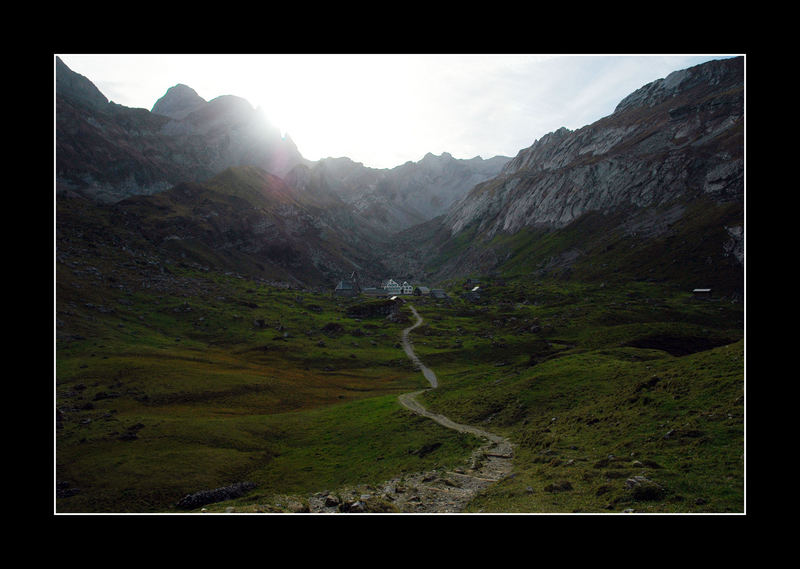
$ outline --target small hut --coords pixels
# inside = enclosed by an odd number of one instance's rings
[[[335,289],[334,294],[337,296],[348,297],[352,297],[357,296],[358,292],[353,282],[345,279],[340,281]]]
[[[338,284],[334,291],[334,295],[338,296],[351,297],[357,296],[361,290],[358,273],[354,271],[349,277],[341,280]]]

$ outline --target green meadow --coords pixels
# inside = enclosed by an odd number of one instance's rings
[[[601,285],[542,281],[524,285],[514,282],[489,288],[478,304],[416,307],[429,319],[414,345],[423,360],[436,369],[442,387],[424,395],[427,406],[454,419],[508,436],[516,443],[513,475],[493,486],[471,504],[469,511],[526,512],[734,512],[744,512],[744,345],[743,306],[724,299],[696,300],[686,291],[654,283],[635,282],[613,289]],[[636,477],[646,478],[639,486],[628,481]]]
[[[278,495],[303,495],[360,484],[374,484],[408,472],[461,465],[480,442],[410,413],[396,402],[399,394],[428,387],[424,377],[411,366],[399,343],[402,330],[411,324],[408,307],[400,308],[399,318],[348,316],[348,308],[366,301],[334,298],[329,291],[298,291],[188,267],[172,267],[163,287],[98,287],[87,273],[78,278],[60,268],[56,296],[55,421],[57,512],[177,512],[176,503],[187,494],[246,481],[256,485],[236,506],[270,503]],[[500,512],[743,512],[744,506],[744,312],[741,304],[722,299],[695,301],[687,291],[644,281],[612,286],[511,277],[505,282],[487,282],[478,301],[461,299],[461,283],[449,282],[450,302],[409,298],[426,322],[411,333],[416,352],[438,375],[440,387],[422,396],[425,405],[458,421],[505,435],[516,444],[513,474],[476,497],[467,511]],[[646,478],[646,488],[629,484],[637,476]]]
[[[231,277],[208,275],[187,270],[173,278],[192,281],[194,294],[189,297],[122,293],[99,302],[78,302],[86,288],[63,289],[56,313],[61,322],[56,349],[56,478],[60,492],[55,504],[57,512],[169,512],[187,494],[246,481],[255,483],[257,495],[321,491],[345,484],[378,482],[406,471],[416,471],[461,461],[479,441],[450,431],[405,411],[397,402],[397,394],[425,387],[425,379],[413,370],[398,342],[404,324],[381,318],[350,319],[345,310],[355,302],[335,299],[329,294],[312,294],[262,285]],[[437,450],[420,458],[413,451],[437,443]]]

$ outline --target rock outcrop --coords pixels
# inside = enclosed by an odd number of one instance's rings
[[[489,238],[500,232],[514,233],[525,227],[563,227],[590,211],[610,212],[628,206],[639,208],[663,205],[703,195],[718,201],[743,199],[744,173],[743,139],[744,97],[743,62],[741,58],[714,61],[677,72],[643,87],[625,98],[611,115],[575,131],[562,128],[544,136],[509,162],[498,177],[478,185],[448,213],[445,223],[453,235],[471,224],[477,224],[479,233]]]

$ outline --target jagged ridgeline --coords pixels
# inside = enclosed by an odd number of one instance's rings
[[[56,263],[56,511],[61,512],[176,512],[441,511],[528,512],[741,512],[744,508],[744,308],[744,58],[722,59],[673,73],[624,97],[614,113],[578,130],[554,130],[514,157],[462,160],[445,153],[387,169],[373,169],[344,157],[310,161],[268,121],[267,114],[234,95],[205,101],[188,85],[173,86],[148,110],[119,106],[57,58],[56,65]],[[445,427],[401,407],[398,397],[432,387],[404,351],[405,337],[439,384],[414,401],[439,416],[500,435],[515,447],[502,457],[514,475],[491,481],[491,454],[477,437]],[[392,278],[421,294],[371,298],[379,282]],[[346,297],[333,291],[351,275],[360,286]]]
[[[573,132],[563,128],[544,136],[507,163],[499,176],[478,184],[437,223],[424,226],[425,239],[408,240],[421,245],[407,257],[406,265],[444,278],[495,271],[509,275],[560,275],[597,280],[620,279],[645,279],[673,281],[689,287],[705,285],[741,295],[743,288],[744,181],[744,81],[742,57],[715,61],[676,72],[639,89],[621,101],[613,114]]]
[[[708,286],[741,294],[744,203],[744,86],[742,57],[713,61],[680,71],[643,87],[622,100],[613,114],[573,132],[563,128],[544,136],[513,158],[458,160],[446,153],[386,170],[367,168],[344,157],[311,162],[302,158],[294,143],[244,100],[230,95],[206,102],[185,84],[174,87],[148,111],[111,104],[92,84],[57,60],[57,188],[61,195],[84,196],[96,202],[116,203],[129,196],[155,194],[187,182],[205,183],[228,168],[254,167],[276,176],[270,184],[285,184],[287,227],[273,248],[276,262],[290,272],[285,258],[296,254],[298,266],[315,268],[295,275],[299,283],[331,286],[355,269],[376,281],[394,273],[425,281],[483,273],[573,275],[594,279],[623,278],[677,280],[683,286]],[[252,214],[260,208],[248,202],[250,224],[236,228],[238,254],[250,255],[253,239],[270,238],[271,222]],[[208,211],[197,217],[182,215],[185,223],[208,223]],[[305,243],[313,225],[320,240]],[[263,249],[254,262],[266,267]],[[213,245],[231,251],[231,240]],[[218,178],[215,190],[224,192]]]

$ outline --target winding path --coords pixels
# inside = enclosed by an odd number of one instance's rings
[[[399,396],[399,402],[410,411],[431,419],[448,428],[475,435],[488,441],[473,454],[473,466],[469,473],[453,472],[447,474],[458,476],[461,481],[460,487],[470,487],[472,491],[459,496],[447,509],[440,502],[433,505],[434,511],[457,511],[467,503],[480,489],[505,477],[512,471],[513,446],[508,439],[472,426],[457,423],[443,415],[429,411],[417,400],[417,396],[427,391],[438,387],[438,381],[434,372],[424,365],[413,349],[412,343],[409,337],[410,332],[422,324],[423,319],[412,305],[408,305],[417,320],[415,324],[403,330],[402,335],[403,349],[414,364],[423,374],[430,384],[430,388]],[[466,483],[466,479],[472,479],[472,484]]]
[[[410,410],[433,420],[446,427],[463,432],[467,432],[495,443],[508,445],[510,451],[511,446],[508,440],[502,437],[469,425],[458,424],[443,415],[434,413],[426,409],[417,401],[416,397],[427,391],[438,387],[438,381],[436,375],[431,369],[424,365],[414,351],[409,336],[410,332],[422,324],[423,320],[414,307],[408,305],[417,320],[415,324],[403,330],[402,335],[402,341],[403,349],[414,364],[420,370],[431,385],[431,388],[405,394],[399,396],[400,403]]]
[[[435,373],[424,365],[414,351],[409,336],[410,332],[422,324],[423,320],[416,310],[412,305],[408,305],[417,320],[415,324],[403,330],[402,335],[402,344],[405,352],[418,369],[420,369],[425,377],[430,383],[432,388],[438,387],[438,382]]]
[[[487,442],[474,450],[466,465],[447,470],[437,468],[426,472],[406,473],[376,485],[363,485],[353,488],[344,488],[334,492],[320,492],[308,497],[308,508],[303,510],[301,503],[296,511],[324,513],[370,511],[384,511],[371,509],[373,501],[390,502],[395,511],[403,513],[459,513],[485,488],[500,481],[511,473],[513,454],[512,444],[504,438],[472,426],[459,424],[442,415],[429,411],[417,400],[417,396],[427,391],[438,387],[438,381],[434,372],[424,365],[413,349],[409,333],[422,324],[423,320],[414,307],[408,305],[417,320],[415,324],[402,331],[402,344],[406,353],[430,384],[430,388],[398,396],[400,404],[411,411],[434,421],[448,428],[483,438]],[[286,504],[290,503],[294,498],[286,496]]]

